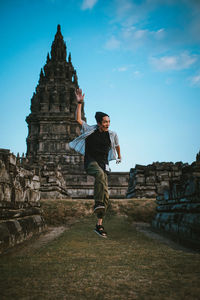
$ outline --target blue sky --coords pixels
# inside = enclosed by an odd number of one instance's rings
[[[26,152],[27,125],[25,119],[30,112],[30,100],[38,82],[40,70],[44,65],[57,29],[57,24],[61,24],[61,30],[67,45],[67,51],[72,53],[72,62],[77,72],[79,84],[85,93],[85,113],[89,124],[95,124],[94,113],[100,110],[109,114],[111,119],[111,129],[117,132],[119,137],[123,160],[117,167],[113,161],[111,167],[113,171],[128,171],[137,164],[149,164],[156,161],[181,161],[190,163],[195,160],[196,154],[200,149],[200,0],[194,0],[56,0],[37,0],[33,1],[25,0],[0,0],[0,33],[1,37],[0,58],[0,88],[1,92],[0,105],[0,147],[9,149],[16,154]]]

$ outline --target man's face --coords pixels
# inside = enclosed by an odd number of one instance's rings
[[[110,122],[110,118],[108,116],[104,116],[102,119],[102,121],[100,124],[98,121],[99,130],[102,131],[108,131],[109,130]]]

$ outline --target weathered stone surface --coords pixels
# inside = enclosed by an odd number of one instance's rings
[[[17,244],[21,243],[26,240],[33,236],[33,235],[42,231],[45,227],[45,223],[43,217],[40,215],[34,215],[30,216],[26,216],[22,218],[18,218],[13,220],[12,219],[4,221],[0,219],[0,253],[1,253],[9,248],[14,246]]]
[[[4,149],[0,149],[0,175],[1,173],[0,182],[0,253],[10,247],[27,239],[37,232],[39,232],[43,230],[45,226],[44,220],[40,215],[40,205],[39,201],[40,197],[40,177],[35,174],[35,170],[28,170],[23,168],[22,165],[14,155],[9,152],[11,151]]]
[[[65,180],[64,179],[61,171],[61,167],[52,162],[49,162],[42,167],[40,172],[41,176],[41,185],[40,190],[41,194],[41,198],[48,199],[58,199],[67,198],[69,197],[69,193],[67,189]]]
[[[170,163],[164,162],[161,163],[157,162],[150,165],[145,166],[136,164],[135,168],[130,169],[128,190],[126,197],[129,198],[150,198],[162,195],[164,190],[169,189],[170,181],[171,179],[179,181],[182,173],[182,168],[188,165],[180,162],[175,163],[169,162]]]
[[[80,126],[75,120],[76,100],[74,90],[78,88],[78,80],[76,72],[71,61],[71,54],[67,55],[66,46],[61,31],[60,25],[58,25],[56,34],[51,49],[51,57],[48,53],[46,63],[41,70],[40,77],[36,90],[31,100],[31,112],[26,119],[28,126],[27,149],[26,157],[28,165],[33,168],[38,167],[42,169],[41,190],[41,197],[48,197],[48,187],[52,198],[57,197],[62,198],[63,195],[67,196],[66,188],[72,188],[65,178],[66,174],[75,174],[83,170],[83,157],[69,149],[68,143],[80,134]],[[86,121],[83,107],[82,114],[82,119]],[[56,193],[53,195],[52,185]],[[52,163],[52,168],[49,167]],[[48,185],[43,184],[48,183]]]
[[[85,173],[71,174],[67,175],[65,178],[66,182],[68,182],[67,189],[68,195],[72,198],[93,198],[94,190],[94,179],[93,177],[88,175],[84,172]],[[127,172],[111,172],[109,176],[108,174],[108,178],[109,192],[110,198],[125,198],[125,197],[127,190],[128,185],[129,173]]]
[[[169,182],[169,187],[165,187],[163,194],[157,195],[157,213],[152,223],[152,225],[156,230],[160,230],[170,235],[174,238],[181,242],[193,247],[200,249],[200,180],[200,161],[197,161],[188,166],[189,165],[183,166],[180,178],[180,181],[172,177]]]

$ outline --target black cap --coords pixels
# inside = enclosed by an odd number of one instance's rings
[[[97,123],[101,123],[103,118],[103,117],[108,116],[109,118],[109,115],[105,113],[101,112],[97,112],[96,111],[95,118],[97,122]]]

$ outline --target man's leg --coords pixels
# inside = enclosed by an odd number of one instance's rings
[[[107,175],[98,164],[98,163],[94,161],[90,163],[89,164],[86,170],[87,174],[92,176],[95,178],[94,189],[94,196],[95,204],[96,206],[99,202],[104,204],[106,211],[108,204],[109,200],[108,187]]]
[[[106,173],[104,172],[105,183],[104,194],[104,201],[103,201],[106,208],[107,210],[109,203],[109,199],[108,184],[108,177]]]
[[[95,231],[99,234],[104,237],[106,237],[106,233],[102,225],[103,219],[103,217],[107,208],[109,200],[108,187],[107,175],[99,166],[97,162],[91,162],[88,166],[86,171],[88,175],[94,176],[95,180],[94,187],[94,194],[95,206],[99,206],[99,203],[103,203],[105,207],[104,211],[96,210],[98,219]]]

